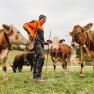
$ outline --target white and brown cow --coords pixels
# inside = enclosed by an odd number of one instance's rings
[[[93,67],[93,72],[94,70],[94,31],[90,30],[89,29],[90,28],[83,27],[79,25],[75,25],[77,26],[74,26],[72,33],[71,31],[70,34],[72,37],[72,42],[76,42],[78,45],[79,43],[79,45],[81,49],[81,65],[80,76],[83,77],[84,77],[84,64],[85,62],[84,57],[87,55],[91,57],[93,61],[92,63]],[[88,32],[87,30],[88,29]]]
[[[9,26],[4,24],[2,26],[2,29],[0,29],[0,64],[2,65],[3,73],[4,71],[3,78],[5,80],[9,79],[8,78],[6,71],[7,71],[6,62],[7,64],[7,59],[9,51],[9,46],[8,48],[9,44],[14,44],[12,43],[16,44],[14,43],[21,44],[26,44],[28,42],[22,35],[19,31],[20,30],[18,30],[12,25]]]
[[[72,52],[72,50],[70,46],[63,42],[66,40],[63,39],[61,40],[59,40],[55,42],[51,41],[53,42],[51,43],[49,51],[51,56],[51,59],[53,63],[54,71],[56,68],[56,64],[58,61],[58,59],[61,63],[61,64],[65,71],[66,73],[68,70],[68,66],[66,66],[70,64],[70,60]]]

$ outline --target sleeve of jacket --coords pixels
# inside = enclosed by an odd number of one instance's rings
[[[23,28],[28,32],[26,33],[30,34],[33,27],[33,25],[32,24],[28,22],[27,24],[26,22],[23,26]]]
[[[39,28],[38,30],[38,39],[40,42],[43,47],[44,45],[44,32],[42,32]]]
[[[30,21],[32,22],[25,23],[23,26],[23,27],[27,32],[32,39],[35,39],[36,35],[35,33],[35,29],[37,24],[37,21]]]
[[[44,46],[44,32],[42,32],[41,37],[41,44],[43,48]]]

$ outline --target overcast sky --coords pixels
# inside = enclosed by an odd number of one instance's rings
[[[71,39],[69,35],[69,32],[72,31],[74,25],[81,24],[79,25],[84,25],[88,23],[89,22],[93,22],[94,24],[94,0],[0,0],[0,25],[4,23],[9,24],[14,24],[14,26],[18,28],[25,37],[27,37],[28,36],[26,32],[24,31],[22,27],[25,22],[28,22],[35,19],[36,20],[37,20],[39,15],[42,14],[46,15],[47,17],[47,21],[45,25],[44,24],[45,30],[45,39],[49,38],[49,34],[51,29],[51,38],[55,36],[57,36],[61,38],[65,38],[66,42],[71,42]]]

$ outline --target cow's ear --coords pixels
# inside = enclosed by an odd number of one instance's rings
[[[4,31],[6,32],[8,36],[12,36],[14,33],[11,27],[5,24],[2,24],[3,29],[6,29]]]
[[[52,43],[52,40],[47,40],[47,43]]]
[[[8,25],[4,24],[2,24],[3,29],[10,30],[10,27]]]
[[[84,32],[87,31],[87,28],[85,27],[83,27]]]
[[[72,37],[72,32],[70,32],[69,33]]]
[[[8,36],[10,32],[8,31],[10,31],[10,27],[8,25],[4,24],[2,24],[2,26],[4,31],[4,33],[5,31]]]

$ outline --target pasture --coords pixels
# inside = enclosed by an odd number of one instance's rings
[[[49,59],[49,62],[47,70],[47,76],[45,80],[46,81],[41,83],[39,82],[33,82],[32,77],[32,72],[29,71],[29,69],[24,69],[22,73],[13,73],[11,69],[8,69],[8,73],[9,79],[8,81],[3,81],[2,78],[2,73],[0,70],[0,94],[94,94],[94,74],[92,72],[92,68],[90,67],[85,67],[85,78],[81,78],[79,77],[79,73],[80,67],[72,67],[70,68],[70,72],[68,74],[64,74],[64,72],[61,66],[58,66],[56,70],[56,72],[54,72],[53,67],[49,67],[51,66],[50,61]],[[9,54],[8,60],[9,62],[8,67],[13,61],[13,59],[16,53],[18,53],[18,51],[11,51]],[[43,69],[43,76],[45,76],[45,66]]]

